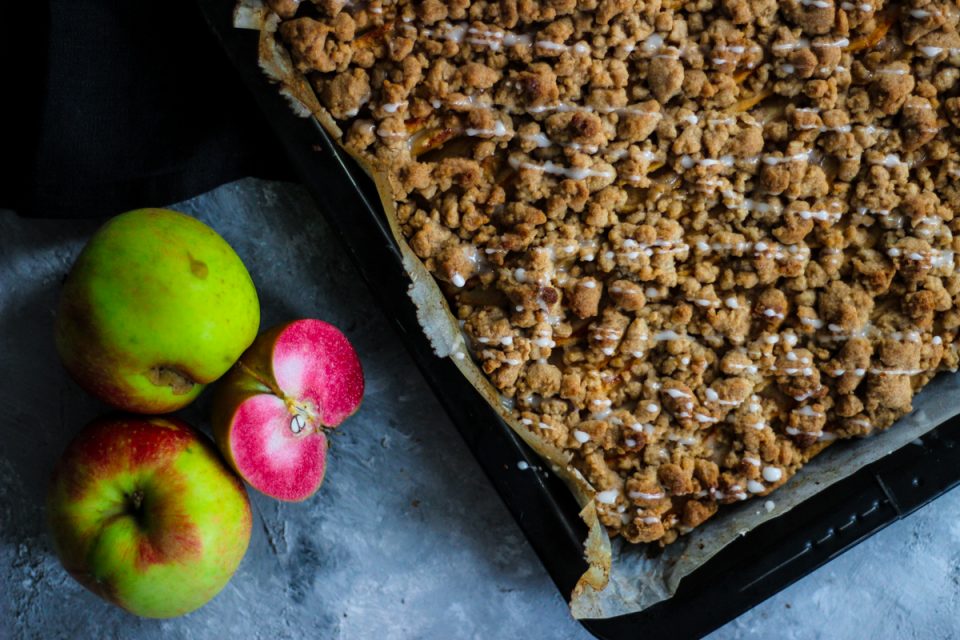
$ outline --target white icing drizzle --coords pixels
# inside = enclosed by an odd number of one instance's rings
[[[768,155],[760,156],[759,159],[765,164],[769,166],[773,166],[784,163],[791,162],[809,162],[811,159],[813,154],[813,150],[807,150],[793,155],[779,157],[781,156]]]
[[[686,436],[680,436],[676,434],[668,434],[668,440],[675,442],[682,445],[689,446],[693,446],[698,444],[701,442],[698,438]]]
[[[598,503],[605,504],[614,504],[619,496],[620,492],[616,489],[610,489],[612,490],[601,491],[596,494],[596,499]]]
[[[815,411],[811,406],[807,405],[793,411],[798,415],[806,417],[822,417],[825,415],[823,413]]]
[[[387,103],[380,105],[384,112],[392,114],[396,112],[401,109],[406,109],[408,105],[408,101],[404,100],[404,101],[393,103]]]
[[[779,467],[765,466],[762,471],[762,475],[765,481],[773,483],[779,481],[782,477],[782,471]]]
[[[492,129],[465,128],[464,134],[469,137],[501,137],[506,136],[510,133],[506,126],[502,121],[498,120]]]
[[[627,494],[629,498],[635,500],[658,500],[664,498],[664,492],[649,493],[638,491],[631,491]]]
[[[405,131],[393,131],[386,129],[381,125],[376,130],[376,134],[381,137],[386,138],[390,138],[395,139],[402,138],[406,139],[410,135]]]
[[[516,156],[511,156],[509,162],[514,169],[527,169],[561,176],[578,180],[582,180],[591,177],[599,177],[611,180],[616,179],[616,172],[612,170],[602,169],[598,170],[589,168],[573,167],[565,167],[556,164],[548,160],[541,164],[534,162],[523,160]]]
[[[909,163],[905,162],[901,160],[898,154],[886,154],[878,164],[882,165],[886,168],[893,168],[901,166],[910,167]]]
[[[868,371],[874,375],[887,375],[894,376],[905,375],[909,376],[918,375],[922,373],[926,373],[928,369],[892,369],[872,368]]]
[[[850,40],[844,37],[840,37],[833,41],[824,41],[812,43],[806,38],[801,38],[793,42],[784,42],[772,45],[771,49],[776,52],[790,52],[802,49],[817,48],[842,48],[850,45]]]
[[[898,247],[891,247],[886,251],[887,255],[893,258],[903,257],[916,262],[921,262],[929,260],[932,268],[939,267],[953,267],[955,254],[954,251],[946,249],[933,249],[923,252],[912,252],[904,254]]]
[[[921,54],[928,58],[934,58],[945,52],[952,56],[960,55],[960,48],[954,47],[943,47],[928,45],[921,45],[916,48]]]
[[[761,483],[751,479],[747,483],[747,490],[754,494],[758,493],[762,493],[767,488]]]
[[[733,167],[735,163],[733,155],[725,155],[718,158],[709,158],[695,159],[687,154],[680,156],[680,164],[682,168],[689,169],[695,166],[709,167],[716,166]]]

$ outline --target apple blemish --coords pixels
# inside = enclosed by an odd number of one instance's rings
[[[149,369],[147,373],[147,377],[150,382],[157,386],[169,386],[173,395],[179,395],[186,394],[192,390],[195,384],[193,380],[185,373],[174,367],[168,366],[156,366]]]
[[[217,441],[226,459],[249,484],[266,495],[286,501],[304,501],[318,490],[324,477],[328,444],[327,431],[335,428],[358,409],[363,395],[364,383],[361,365],[353,347],[338,329],[320,320],[304,319],[278,326],[261,335],[217,386],[213,402],[213,426]]]
[[[192,255],[188,253],[188,257],[190,262],[190,269],[192,274],[199,279],[206,279],[210,269],[207,267],[206,263],[201,260],[195,259]]]

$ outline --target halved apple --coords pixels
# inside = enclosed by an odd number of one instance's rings
[[[239,475],[258,491],[280,500],[303,501],[318,491],[324,477],[328,444],[326,431],[335,428],[359,408],[364,390],[364,380],[359,358],[346,336],[335,327],[320,320],[302,319],[275,327],[258,337],[217,386],[213,401],[212,423],[216,440],[223,454]]]

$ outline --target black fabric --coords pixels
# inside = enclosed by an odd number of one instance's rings
[[[2,143],[0,151],[7,165],[0,178],[0,208],[10,208],[23,215],[49,217],[107,216],[132,208],[163,205],[187,198],[244,175],[283,179],[291,174],[279,147],[192,1],[139,2],[128,0],[20,0],[4,8],[0,24],[0,48],[8,75],[0,92]]]

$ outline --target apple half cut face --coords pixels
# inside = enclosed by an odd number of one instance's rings
[[[301,501],[315,494],[324,477],[328,444],[326,431],[335,428],[359,408],[364,388],[363,373],[357,354],[348,340],[336,327],[320,320],[304,319],[275,327],[259,337],[218,385],[213,402],[213,423],[217,441],[223,453],[235,469],[251,486],[265,494],[285,501]]]

